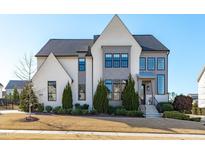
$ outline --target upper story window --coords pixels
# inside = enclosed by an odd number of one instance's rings
[[[128,54],[127,53],[123,53],[122,55],[121,53],[121,67],[126,68],[128,67]]]
[[[48,101],[56,101],[56,81],[48,81]]]
[[[153,57],[148,57],[147,60],[147,69],[150,70],[155,70],[155,58]]]
[[[163,74],[158,74],[157,77],[157,93],[160,95],[164,95],[165,93],[165,75]]]
[[[79,71],[85,71],[86,68],[85,63],[85,58],[79,58],[78,64],[79,66]]]
[[[115,53],[114,55],[113,53],[113,67],[115,68],[119,68],[120,66],[120,54],[119,53]]]
[[[165,58],[163,57],[158,57],[157,60],[157,70],[165,70]]]
[[[108,53],[106,53],[105,56],[105,68],[112,68],[112,54]]]
[[[146,58],[144,57],[140,57],[140,70],[146,70]]]

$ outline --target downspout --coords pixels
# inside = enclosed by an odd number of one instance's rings
[[[94,95],[93,90],[93,56],[91,54],[92,64],[92,109],[94,109],[93,104],[93,99]]]

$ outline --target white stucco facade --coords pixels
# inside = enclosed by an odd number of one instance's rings
[[[204,69],[200,75],[200,77],[198,79],[198,106],[201,108],[205,108],[205,67]]]

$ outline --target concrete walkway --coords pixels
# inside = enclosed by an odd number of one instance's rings
[[[146,133],[130,133],[112,132],[96,132],[78,131],[55,131],[37,130],[0,130],[0,134],[54,134],[52,135],[57,134],[74,135],[89,135],[106,136],[123,136],[140,137],[153,137],[176,138],[188,138],[201,139],[205,139],[205,135],[201,135],[187,134],[164,134]]]
[[[17,113],[26,113],[18,110],[0,110],[0,114],[4,114]]]

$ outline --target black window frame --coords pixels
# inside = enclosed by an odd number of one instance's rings
[[[165,74],[157,74],[157,94],[160,95],[165,95],[165,89],[166,85],[165,84],[166,84],[165,79],[166,81],[165,77]],[[163,93],[159,93],[159,83],[158,78],[159,76],[163,76],[164,78],[164,83],[163,82],[164,86],[164,90]]]
[[[113,65],[112,63],[113,68],[120,68],[121,66],[121,54],[119,53],[113,53],[112,57],[113,61]],[[114,59],[116,58],[115,55],[119,55],[118,59]],[[117,64],[119,65],[115,65],[115,62],[119,63]]]
[[[48,101],[56,101],[57,99],[57,82],[55,81],[47,81],[47,89]],[[51,93],[49,87],[50,86],[52,86],[48,84],[51,82],[54,82],[55,84],[55,93]],[[49,96],[53,94],[55,94],[55,99],[53,99],[51,100]]]
[[[157,57],[157,66],[157,70],[162,71],[166,70],[165,69],[165,65],[166,61],[165,63],[165,57]],[[160,69],[158,63],[159,65],[159,60],[158,62],[159,59],[163,59],[164,61],[164,68],[162,69]]]
[[[121,68],[128,68],[129,64],[129,57],[128,53],[121,53],[120,59],[121,57],[120,61],[121,60],[120,64],[121,62]],[[122,55],[127,55],[127,58],[126,56],[127,59],[123,59]],[[122,64],[124,63],[122,62],[126,62],[127,65],[126,66]]]
[[[79,72],[83,72],[86,71],[86,59],[84,58],[78,58],[78,68]],[[84,69],[82,70],[81,71],[82,66],[81,68],[82,65]],[[81,60],[85,60],[83,62],[79,61]]]
[[[146,71],[146,57],[140,57],[140,70],[142,71]],[[141,69],[141,60],[144,59],[144,66],[145,64],[144,69]]]
[[[104,55],[105,59],[105,65],[104,63],[105,67],[106,68],[112,68],[113,66],[113,57],[112,53],[105,53],[105,57]],[[110,56],[108,60],[106,56],[106,55],[111,55],[111,58]],[[108,67],[107,62],[111,63],[110,64]]]
[[[150,71],[155,71],[156,67],[156,61],[155,57],[148,57],[147,60],[147,70]],[[154,60],[154,68],[152,69],[149,68],[149,60],[152,59]]]

